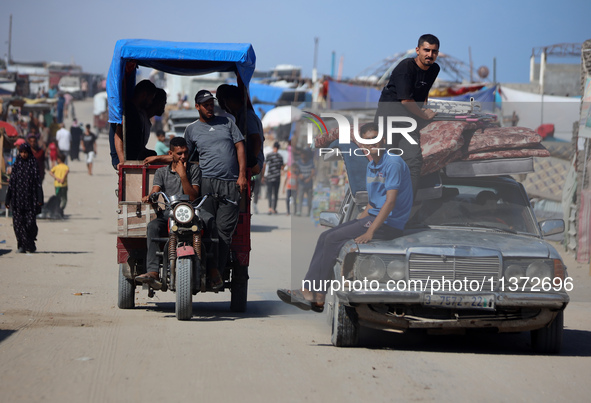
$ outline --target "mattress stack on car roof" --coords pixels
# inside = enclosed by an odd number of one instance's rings
[[[462,121],[437,121],[431,123],[421,130],[421,145],[424,161],[422,171],[423,175],[445,168],[448,175],[459,175],[464,176],[514,174],[532,172],[533,168],[532,157],[546,157],[551,155],[541,143],[542,138],[537,133],[530,129],[521,127],[478,126],[473,123]]]

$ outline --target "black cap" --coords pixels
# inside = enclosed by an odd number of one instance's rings
[[[195,98],[195,102],[196,104],[200,104],[211,99],[215,99],[215,98],[211,93],[210,91],[206,90],[201,90],[196,94]]]

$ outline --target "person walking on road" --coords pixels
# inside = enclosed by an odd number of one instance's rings
[[[279,142],[275,142],[273,146],[273,151],[266,156],[264,165],[266,165],[268,169],[263,179],[264,182],[267,186],[267,194],[269,205],[269,210],[268,214],[277,214],[277,207],[278,195],[281,179],[281,174],[284,164],[282,156],[278,153],[280,146]]]
[[[298,172],[297,181],[298,185],[297,192],[296,215],[301,217],[303,205],[304,196],[306,194],[308,210],[308,215],[310,215],[312,210],[313,192],[313,179],[315,175],[315,166],[312,157],[312,153],[309,149],[302,152],[301,160],[300,158],[296,163]]]
[[[70,131],[71,135],[70,158],[72,161],[76,160],[80,161],[79,156],[81,138],[83,134],[82,125],[77,122],[79,121],[74,120],[71,127]]]
[[[68,189],[67,178],[69,171],[69,167],[65,163],[65,156],[58,152],[57,161],[57,165],[52,168],[49,173],[54,179],[55,193],[58,198],[60,202],[59,204],[62,214],[67,204],[67,195]]]
[[[67,157],[70,152],[71,143],[72,139],[70,131],[66,129],[64,124],[62,123],[59,129],[56,134],[56,139],[59,151],[63,154],[62,158],[64,163],[67,164]]]
[[[36,216],[40,211],[43,201],[43,193],[39,175],[39,170],[37,162],[33,156],[31,148],[28,143],[23,143],[18,147],[19,152],[11,173],[5,202],[6,208],[11,208],[13,219],[13,226],[17,241],[17,253],[36,252],[36,247],[35,243],[38,232],[38,228],[36,222]]]
[[[286,193],[286,205],[287,215],[291,215],[291,210],[292,204],[294,212],[296,209],[296,201],[295,195],[297,191],[297,169],[294,164],[292,167],[290,164],[287,168],[286,176],[283,189],[283,192]]]
[[[88,123],[85,128],[85,131],[81,141],[82,148],[86,155],[86,162],[89,176],[93,174],[92,173],[93,161],[96,155],[96,135],[90,131],[91,127]]]

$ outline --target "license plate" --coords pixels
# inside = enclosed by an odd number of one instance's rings
[[[435,294],[431,295],[425,293],[422,304],[425,306],[462,309],[483,309],[490,310],[494,309],[495,301],[493,295],[457,295]]]

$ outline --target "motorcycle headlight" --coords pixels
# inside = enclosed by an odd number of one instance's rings
[[[354,271],[355,269],[356,278],[361,279],[367,279],[368,281],[375,280],[379,280],[383,278],[386,272],[386,266],[384,261],[379,257],[375,255],[369,256],[361,256],[356,260]]]
[[[191,222],[194,216],[194,211],[192,206],[188,204],[179,204],[174,208],[173,215],[175,220],[180,223],[185,224]]]

